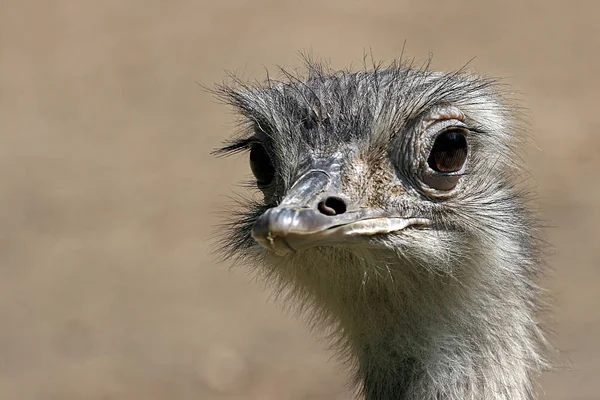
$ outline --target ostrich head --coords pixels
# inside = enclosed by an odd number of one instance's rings
[[[516,186],[519,169],[521,138],[514,120],[514,110],[503,98],[503,89],[496,81],[473,76],[465,72],[441,73],[399,64],[357,72],[335,71],[309,63],[307,79],[287,74],[285,80],[220,87],[219,95],[241,113],[244,129],[216,153],[223,154],[248,151],[257,198],[240,202],[239,212],[228,222],[223,253],[252,266],[310,316],[315,326],[328,328],[338,350],[348,356],[359,390],[366,399],[534,399],[533,379],[544,365],[541,353],[543,338],[535,319],[538,291],[534,282],[539,270],[535,222],[528,211],[524,195]]]

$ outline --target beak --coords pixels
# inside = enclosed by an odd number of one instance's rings
[[[308,171],[297,180],[279,206],[269,209],[256,220],[251,236],[262,246],[280,255],[313,247],[346,244],[368,236],[391,233],[416,225],[429,225],[429,220],[422,218],[406,218],[392,213],[363,207],[351,204],[339,190],[341,177],[339,159],[334,158],[321,163]]]

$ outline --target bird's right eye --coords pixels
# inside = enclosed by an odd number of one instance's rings
[[[256,179],[258,188],[263,188],[271,184],[275,175],[275,169],[269,155],[266,150],[261,144],[256,143],[251,145],[250,154],[250,165],[252,172]]]
[[[439,133],[435,139],[426,160],[426,168],[422,176],[423,181],[429,188],[444,192],[452,190],[458,183],[461,176],[465,168],[468,156],[468,142],[466,136],[468,131],[464,128],[460,127],[452,127]]]
[[[428,160],[428,166],[436,172],[447,173],[457,172],[461,170],[466,161],[467,157],[468,148],[466,139],[462,129],[451,129],[441,133],[436,139],[430,153]]]

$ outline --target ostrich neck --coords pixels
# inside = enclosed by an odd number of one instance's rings
[[[367,285],[329,310],[339,322],[339,328],[356,364],[356,378],[367,400],[428,399],[507,399],[518,400],[533,399],[532,373],[539,369],[541,361],[538,351],[540,336],[532,317],[533,312],[519,291],[527,289],[517,285],[500,285],[482,280],[463,280],[459,283],[456,278],[441,279],[439,275],[433,275],[400,287],[396,285]]]

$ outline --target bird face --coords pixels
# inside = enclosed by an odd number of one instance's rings
[[[267,209],[256,221],[252,230],[252,237],[266,249],[282,255],[319,246],[372,246],[378,242],[369,239],[389,235],[400,235],[402,231],[409,229],[427,229],[432,225],[434,217],[427,201],[419,198],[418,191],[432,199],[449,198],[467,167],[469,130],[464,121],[464,115],[455,107],[446,107],[437,109],[422,118],[405,138],[412,143],[401,143],[391,144],[389,152],[373,157],[356,150],[358,146],[346,145],[332,146],[328,152],[308,147],[291,186],[273,208]],[[250,164],[258,186],[264,188],[266,197],[277,172],[262,142],[255,142],[250,145]],[[418,185],[409,188],[405,182],[410,178]],[[403,172],[412,176],[408,177],[401,176]]]
[[[241,112],[245,128],[240,136],[228,143],[220,152],[247,150],[255,185],[262,193],[262,202],[243,204],[243,215],[233,222],[228,244],[238,250],[265,252],[276,257],[300,257],[315,251],[345,251],[357,253],[366,249],[386,250],[398,256],[420,264],[437,260],[442,264],[458,254],[468,255],[473,241],[497,238],[498,227],[511,221],[519,210],[509,183],[513,139],[506,110],[498,99],[493,83],[457,73],[443,74],[401,67],[357,73],[326,73],[312,65],[312,76],[305,81],[269,82],[261,86],[224,87],[220,94]]]

